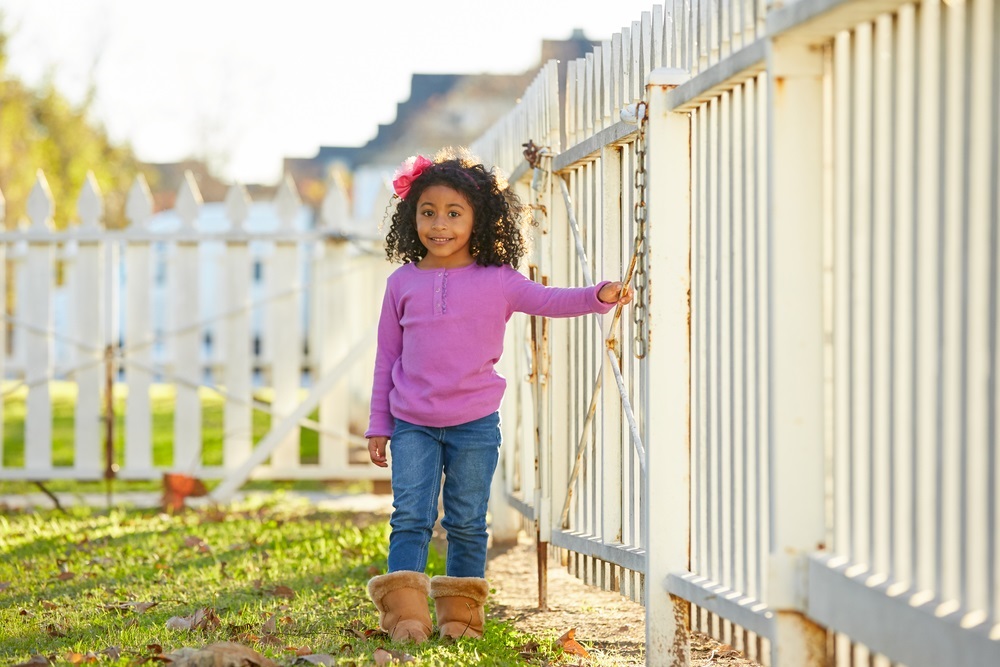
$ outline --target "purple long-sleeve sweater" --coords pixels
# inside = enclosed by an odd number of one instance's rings
[[[395,418],[430,427],[448,427],[484,417],[498,410],[507,382],[494,368],[502,353],[506,323],[514,312],[553,317],[569,317],[610,311],[615,305],[601,302],[597,294],[606,282],[584,288],[559,288],[542,286],[508,266],[485,267],[475,264],[455,269],[420,269],[410,262],[392,273],[387,282],[378,329],[378,344],[374,374],[370,424],[365,437],[392,436]]]

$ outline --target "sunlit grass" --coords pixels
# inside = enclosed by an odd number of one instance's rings
[[[372,665],[377,648],[408,652],[422,665],[507,665],[561,662],[562,657],[532,644],[536,639],[518,632],[507,623],[488,621],[484,640],[432,641],[419,645],[395,644],[377,630],[377,613],[366,596],[365,585],[371,575],[385,571],[388,530],[384,517],[362,518],[316,512],[310,506],[279,496],[267,503],[187,512],[174,516],[151,511],[73,509],[64,514],[53,511],[0,515],[0,664],[17,664],[38,653],[68,665],[78,655],[94,654],[101,664],[131,664],[185,647],[200,647],[220,641],[235,641],[288,666],[295,661],[294,649],[330,655],[333,664]],[[168,618],[192,616],[198,609],[211,609],[219,624],[204,630],[172,630],[167,627]],[[431,574],[443,574],[443,559],[433,551],[428,570]],[[273,632],[264,624],[273,617]]]
[[[52,459],[55,466],[72,466],[74,462],[74,435],[77,386],[74,382],[50,382],[52,413]],[[3,439],[2,462],[4,468],[19,468],[24,466],[24,437],[27,388],[8,381],[2,384],[3,400]],[[175,386],[156,384],[149,389],[152,418],[153,464],[158,467],[185,464],[173,461]],[[224,414],[224,399],[217,392],[204,388],[199,391],[202,407],[202,441],[201,464],[207,466],[217,466],[223,464]],[[124,464],[124,416],[128,387],[121,383],[114,388],[115,423],[113,431],[115,462],[119,467]],[[53,492],[102,493],[107,489],[104,481],[54,480],[45,484]],[[316,430],[300,428],[300,454],[303,464],[318,462],[319,438]],[[247,484],[246,489],[314,489],[323,487],[323,482],[309,481],[286,483],[254,481]],[[257,442],[266,435],[271,425],[271,415],[263,410],[254,410],[252,414],[253,441]],[[161,488],[161,481],[116,480],[113,487],[119,491],[152,491]],[[32,483],[0,481],[0,493],[24,493],[37,490]],[[271,389],[256,389],[255,399],[269,404],[272,399]],[[94,426],[103,441],[103,424],[97,422]],[[319,415],[315,410],[309,417],[315,421]]]

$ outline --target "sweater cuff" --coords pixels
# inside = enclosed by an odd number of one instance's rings
[[[603,287],[611,283],[611,281],[604,280],[600,282],[596,285],[593,293],[595,305],[595,312],[602,314],[610,312],[616,305],[616,303],[606,303],[600,300],[598,295]]]
[[[394,421],[390,415],[383,416],[372,414],[370,420],[370,425],[364,436],[365,438],[380,437],[384,437],[391,438],[394,428]]]

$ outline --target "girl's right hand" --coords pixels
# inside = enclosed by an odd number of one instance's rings
[[[382,436],[376,436],[368,439],[368,449],[372,463],[380,467],[388,467],[386,456],[386,449],[389,438]]]

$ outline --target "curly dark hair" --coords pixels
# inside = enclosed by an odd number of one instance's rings
[[[517,195],[509,188],[505,178],[495,170],[489,170],[468,153],[448,148],[435,156],[433,166],[429,167],[414,180],[405,199],[399,199],[391,218],[391,225],[386,237],[386,254],[390,262],[417,263],[426,256],[427,250],[420,241],[416,229],[416,209],[421,193],[431,185],[445,185],[459,192],[468,200],[474,211],[474,223],[469,245],[470,254],[480,266],[498,266],[509,265],[516,269],[520,260],[530,250],[524,226],[531,222],[527,210]]]

